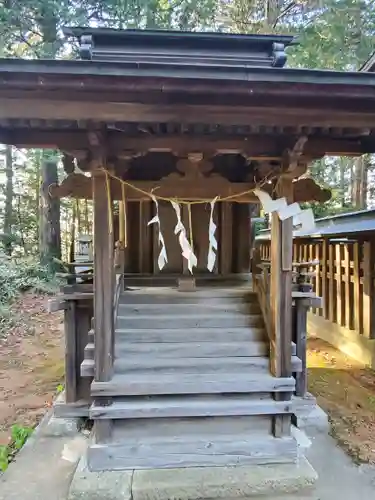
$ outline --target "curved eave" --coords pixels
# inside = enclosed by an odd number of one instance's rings
[[[193,80],[204,80],[211,84],[218,80],[221,86],[222,80],[233,81],[238,85],[241,81],[251,92],[250,84],[278,84],[277,91],[288,85],[297,84],[311,88],[315,87],[323,89],[327,87],[336,86],[344,92],[356,91],[370,89],[375,93],[375,75],[364,72],[345,72],[339,71],[284,68],[251,67],[237,66],[188,64],[181,66],[181,64],[103,62],[97,61],[0,59],[0,87],[11,77],[13,81],[29,79],[32,86],[35,81],[35,76],[42,85],[44,80],[55,76],[64,77],[73,81],[82,77],[93,78],[99,81],[108,77],[121,79],[138,78],[151,78],[155,84],[173,79],[185,80],[188,88]],[[65,83],[62,79],[61,86]]]

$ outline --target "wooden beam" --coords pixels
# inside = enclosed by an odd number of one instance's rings
[[[127,201],[134,201],[149,200],[150,196],[146,194],[156,190],[156,195],[167,198],[175,198],[195,200],[210,200],[218,196],[222,198],[235,195],[242,195],[235,198],[235,202],[254,203],[259,203],[259,199],[250,191],[256,187],[254,182],[239,183],[232,183],[223,177],[217,176],[205,176],[198,180],[191,181],[183,178],[165,178],[158,181],[128,181],[138,189],[126,188]],[[52,196],[60,197],[91,198],[92,194],[91,178],[81,174],[72,174],[63,180],[60,186],[50,186],[49,191]],[[330,198],[330,191],[319,187],[312,179],[302,179],[292,183],[293,197],[299,202],[316,200],[322,202]],[[121,183],[115,179],[110,179],[112,200],[122,200]],[[274,186],[266,183],[262,188],[271,194]]]
[[[125,131],[123,132],[107,130],[107,142],[109,150],[119,156],[124,155],[145,154],[149,151],[176,152],[202,151],[209,154],[221,154],[236,153],[243,154],[247,157],[281,157],[283,151],[292,145],[294,138],[298,133],[297,126],[294,131],[276,133],[250,134],[242,137],[221,135],[217,136],[199,137],[184,134],[180,136],[163,136],[129,137]],[[90,147],[90,141],[86,130],[53,130],[32,127],[20,128],[9,127],[0,129],[0,141],[22,147],[37,147],[57,149],[70,152],[74,156],[80,152],[79,156],[85,158]],[[308,141],[304,148],[304,155],[311,157],[319,157],[324,154],[331,155],[359,155],[365,151],[358,139],[319,137],[309,137]],[[357,134],[361,136],[361,130]]]
[[[193,124],[197,122],[197,117],[203,116],[206,124],[237,125],[304,126],[319,127],[375,127],[375,116],[372,112],[332,110],[328,112],[326,108],[317,109],[284,107],[286,108],[244,106],[164,104],[160,105],[136,103],[112,102],[33,99],[0,97],[0,119],[50,119],[73,120],[123,121],[134,122],[163,122],[180,123],[182,116],[184,124]]]

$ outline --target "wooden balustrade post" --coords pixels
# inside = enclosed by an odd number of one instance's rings
[[[374,244],[372,240],[368,241],[365,241],[363,245],[363,291],[363,326],[364,336],[371,340],[375,338],[374,324],[375,316],[374,277],[374,264],[375,260],[374,255]]]
[[[295,323],[294,321],[295,329],[296,355],[302,361],[302,371],[296,374],[296,396],[304,397],[307,392],[307,316],[307,311],[310,305],[306,305],[306,299],[296,298],[294,311],[295,317]]]
[[[66,403],[73,403],[77,401],[77,370],[79,369],[77,366],[77,339],[76,316],[76,303],[73,301],[67,301],[67,305],[64,311],[64,324],[65,346],[65,399]]]

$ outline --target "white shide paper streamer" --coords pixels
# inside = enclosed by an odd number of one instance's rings
[[[303,210],[297,202],[288,205],[285,198],[280,198],[273,201],[269,194],[264,191],[255,188],[254,193],[259,199],[266,213],[277,212],[279,217],[282,221],[292,217],[293,219],[293,226],[297,227],[299,232],[304,233],[311,232],[315,227],[315,221],[313,213],[311,209]]]
[[[181,247],[182,251],[182,256],[187,260],[188,264],[188,268],[191,274],[193,274],[193,267],[197,267],[197,259],[191,246],[186,236],[186,230],[182,222],[181,217],[181,210],[179,204],[171,200],[171,204],[175,211],[177,219],[177,223],[174,231],[175,235],[178,235],[179,243]]]
[[[217,250],[218,246],[217,241],[215,237],[215,233],[217,226],[213,220],[213,216],[216,200],[217,202],[218,197],[215,197],[210,204],[211,207],[209,225],[209,245],[207,263],[207,269],[212,273],[216,260]]]
[[[163,236],[161,232],[160,224],[159,211],[158,203],[155,197],[156,196],[151,195],[156,207],[156,214],[148,223],[148,225],[157,224],[158,226],[158,237],[161,248],[160,253],[158,259],[158,266],[160,270],[162,270],[168,261],[167,255],[166,248]]]

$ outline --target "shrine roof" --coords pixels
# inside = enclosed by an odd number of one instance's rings
[[[319,138],[352,139],[361,142],[346,149],[343,144],[335,151],[343,153],[375,152],[375,74],[368,72],[350,72],[280,67],[285,59],[283,49],[295,41],[292,36],[258,35],[237,35],[229,34],[71,28],[65,30],[65,34],[79,39],[81,52],[87,60],[44,60],[0,59],[0,141],[12,141],[14,129],[22,129],[16,140],[26,145],[29,129],[35,130],[39,137],[36,143],[43,144],[47,129],[67,131],[101,129],[135,135],[221,135],[270,134],[293,137],[305,134]]]
[[[359,71],[364,72],[375,72],[375,51],[369,58],[361,67]]]
[[[375,232],[375,209],[368,209],[359,211],[335,215],[317,219],[315,222],[316,227],[315,227],[314,231],[303,233],[300,231],[294,231],[294,237],[301,238],[319,238],[324,237],[335,238],[339,238],[344,241],[345,237],[360,233]],[[270,229],[265,229],[260,231],[256,239],[261,240],[270,240]]]

